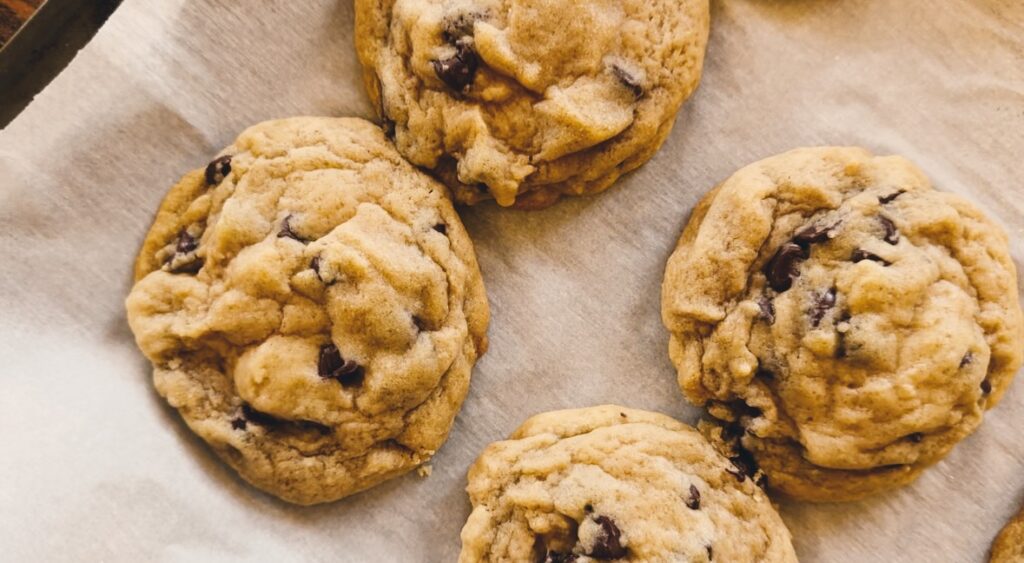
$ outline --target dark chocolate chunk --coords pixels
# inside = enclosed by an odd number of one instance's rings
[[[309,242],[294,232],[291,223],[293,216],[288,214],[284,219],[280,230],[277,235],[277,238],[289,238],[304,243]]]
[[[204,260],[193,254],[198,247],[198,241],[183,228],[179,233],[175,246],[175,252],[166,258],[166,263],[171,265],[170,270],[173,273],[180,273],[195,274],[203,267]]]
[[[577,559],[578,556],[572,553],[564,553],[556,551],[548,551],[543,561],[545,563],[574,563]]]
[[[643,96],[644,92],[643,86],[639,79],[625,69],[618,65],[613,64],[611,67],[611,71],[618,81],[629,89],[635,99],[639,99]]]
[[[891,220],[883,216],[879,216],[878,218],[885,232],[883,239],[886,242],[892,245],[896,245],[899,241],[900,237],[898,229]]]
[[[232,158],[229,154],[218,158],[209,163],[205,170],[205,180],[207,185],[219,185],[227,176],[231,171],[231,164]]]
[[[594,517],[594,521],[600,526],[600,532],[594,540],[594,544],[586,555],[599,560],[608,560],[621,558],[627,556],[627,550],[621,543],[621,532],[614,522],[608,517],[602,515]]]
[[[433,229],[434,230],[444,235],[447,235],[447,232],[448,228],[446,224],[442,222],[437,224],[432,227]]]
[[[689,488],[689,496],[685,502],[687,507],[693,510],[698,510],[700,507],[701,499],[701,495],[699,490],[695,485],[691,484]]]
[[[247,426],[247,423],[245,419],[241,417],[237,417],[231,421],[231,428],[238,430],[245,430]]]
[[[357,386],[362,383],[365,373],[364,368],[351,360],[343,359],[337,347],[333,344],[324,344],[320,349],[318,363],[318,372],[321,377],[327,379],[335,379],[345,387]]]
[[[810,313],[811,322],[813,327],[818,327],[825,314],[835,306],[836,302],[837,290],[833,287],[825,292],[816,294],[814,303]]]
[[[851,260],[855,263],[866,260],[878,262],[884,266],[889,266],[891,263],[872,252],[861,249],[856,249],[851,256]]]
[[[920,443],[924,439],[924,435],[918,431],[907,436],[907,439],[914,443]]]
[[[789,242],[782,245],[770,261],[765,265],[764,272],[771,288],[777,292],[783,292],[789,289],[792,285],[794,278],[799,275],[797,268],[799,262],[806,259],[809,255],[807,251],[794,242]]]
[[[172,273],[190,274],[194,275],[200,271],[204,264],[204,260],[200,258],[195,258],[195,259],[178,265],[178,266],[171,269]]]
[[[770,325],[774,324],[775,320],[775,312],[773,300],[767,296],[763,296],[757,301],[760,309],[759,318],[766,321]]]
[[[824,242],[835,236],[835,230],[841,221],[837,220],[831,224],[816,223],[803,228],[798,231],[794,234],[793,241],[802,246]]]
[[[455,46],[456,52],[452,57],[442,60],[433,60],[432,64],[436,74],[448,87],[457,92],[464,92],[469,89],[474,80],[479,63],[478,55],[470,44],[461,43]]]
[[[968,351],[963,357],[958,367],[962,368],[972,363],[974,359],[974,356],[972,352]]]
[[[884,205],[893,201],[901,195],[906,191],[901,189],[889,195],[880,197],[878,199],[879,203]]]
[[[992,390],[992,386],[989,380],[986,379],[981,382],[980,387],[983,394],[988,395]]]

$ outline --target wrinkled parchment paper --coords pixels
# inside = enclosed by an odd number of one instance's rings
[[[602,196],[565,201],[543,212],[517,212],[486,205],[462,211],[475,241],[493,309],[490,352],[476,367],[471,391],[447,444],[434,459],[432,477],[408,475],[346,500],[313,508],[291,507],[246,485],[214,457],[152,390],[149,366],[134,346],[121,303],[130,288],[131,263],[160,199],[181,174],[206,162],[250,123],[296,114],[373,115],[356,74],[350,0],[263,1],[126,0],[93,41],[0,137],[0,559],[7,561],[119,561],[164,560],[453,561],[459,550],[459,532],[470,508],[464,492],[466,468],[486,444],[509,434],[527,415],[546,410],[611,402],[664,412],[691,422],[700,414],[680,398],[659,315],[659,288],[665,261],[693,204],[706,190],[746,163],[801,145],[854,144],[911,157],[940,188],[969,195],[1008,228],[1019,269],[1024,257],[1024,7],[1020,0],[712,0],[713,28],[702,86],[681,112],[675,130],[655,159]],[[1024,500],[1024,381],[1018,381],[979,430],[912,486],[864,502],[838,505],[780,504],[803,562],[981,562],[995,533]]]

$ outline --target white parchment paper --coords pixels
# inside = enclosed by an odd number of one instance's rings
[[[486,205],[462,211],[475,240],[493,309],[490,352],[477,366],[468,400],[428,479],[410,474],[352,498],[315,508],[292,507],[252,489],[216,460],[152,390],[149,365],[136,350],[123,315],[132,261],[159,201],[182,173],[205,163],[249,124],[294,114],[373,115],[356,74],[350,0],[127,0],[74,62],[0,136],[0,559],[7,561],[122,561],[165,560],[452,561],[459,551],[459,532],[470,507],[464,491],[466,468],[487,443],[505,437],[528,415],[546,410],[611,402],[665,412],[691,422],[699,415],[678,393],[659,314],[659,288],[665,261],[693,204],[709,188],[748,162],[801,145],[852,144],[911,157],[941,189],[968,194],[1008,228],[1018,269],[1024,257],[1024,4],[1019,0],[712,0],[713,27],[703,84],[681,113],[675,130],[654,160],[601,196],[567,201],[542,212],[517,212]],[[968,562],[984,560],[991,538],[1024,499],[1024,381],[1018,381],[978,431],[912,486],[862,503],[827,505],[781,503],[803,562]]]

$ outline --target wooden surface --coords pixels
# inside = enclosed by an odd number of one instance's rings
[[[45,0],[0,0],[0,47],[2,47],[39,7]]]

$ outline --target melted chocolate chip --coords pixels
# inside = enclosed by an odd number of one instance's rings
[[[775,321],[775,311],[772,299],[767,296],[762,296],[758,301],[758,305],[760,309],[758,317],[761,319],[766,321],[769,325],[773,325]]]
[[[907,439],[914,443],[920,443],[924,439],[924,435],[918,431],[907,436]]]
[[[353,361],[343,359],[337,347],[332,344],[327,344],[320,347],[318,363],[318,372],[321,377],[327,379],[335,379],[345,387],[357,386],[362,383],[365,373],[365,369]]]
[[[794,278],[798,276],[797,266],[799,262],[807,259],[809,255],[807,251],[794,242],[789,242],[782,245],[770,261],[765,265],[764,272],[771,288],[777,292],[783,292],[789,289],[792,285]]]
[[[834,229],[839,226],[840,221],[837,221],[829,225],[820,223],[813,224],[803,228],[794,234],[793,241],[802,246],[824,242],[828,240],[834,236]]]
[[[817,294],[812,308],[810,312],[810,318],[813,327],[818,327],[825,314],[835,306],[836,302],[837,290],[833,287],[823,293]]]
[[[889,266],[891,263],[872,252],[861,249],[856,249],[851,256],[851,260],[855,263],[867,260],[878,262],[884,266]]]
[[[243,418],[239,417],[231,420],[231,428],[238,430],[245,430],[247,426],[247,421]]]
[[[219,185],[227,176],[232,171],[231,164],[232,158],[229,154],[218,158],[209,163],[205,170],[205,180],[207,185]]]
[[[633,95],[635,99],[639,99],[643,96],[644,92],[643,86],[639,79],[625,69],[618,65],[611,65],[611,71],[617,80],[629,89]]]
[[[466,92],[473,82],[479,63],[478,55],[470,44],[462,43],[456,45],[456,52],[452,57],[442,60],[433,60],[432,64],[436,74],[448,87],[457,92]]]
[[[878,219],[882,226],[885,232],[883,239],[886,242],[892,245],[896,245],[900,239],[899,231],[893,222],[889,219],[883,216],[879,216]]]
[[[448,228],[446,224],[444,223],[438,223],[432,227],[433,229],[434,230],[444,235],[447,235]]]
[[[627,550],[621,543],[621,532],[614,522],[609,518],[602,515],[594,518],[594,520],[600,527],[600,532],[594,540],[594,543],[587,555],[596,559],[607,560],[621,558],[627,556]]]
[[[974,356],[972,352],[968,351],[963,357],[960,362],[959,367],[961,368],[965,367],[973,362]]]
[[[687,507],[693,510],[698,510],[700,507],[701,499],[701,495],[699,490],[695,485],[691,484],[689,488],[689,496],[686,500],[685,503]]]
[[[190,274],[193,275],[200,271],[204,264],[204,260],[196,257],[194,260],[183,263],[171,269],[172,273]]]
[[[738,448],[737,455],[729,458],[729,460],[736,469],[737,473],[726,469],[731,474],[738,479],[741,483],[745,477],[754,477],[758,470],[756,461],[751,453],[742,447]]]
[[[545,563],[574,563],[577,559],[578,556],[572,553],[564,553],[556,551],[548,551],[543,561]]]
[[[176,245],[175,252],[179,254],[186,254],[192,252],[198,247],[198,243],[195,238],[188,233],[184,228],[179,233]]]
[[[884,205],[893,201],[901,195],[907,193],[902,189],[886,196],[882,196],[878,198],[879,203]]]
[[[990,381],[986,379],[981,382],[980,386],[982,393],[986,395],[990,394],[992,390],[992,386]]]
[[[309,241],[304,239],[294,232],[291,225],[292,215],[287,215],[284,219],[280,230],[277,235],[277,238],[290,238],[297,241],[305,243]]]

